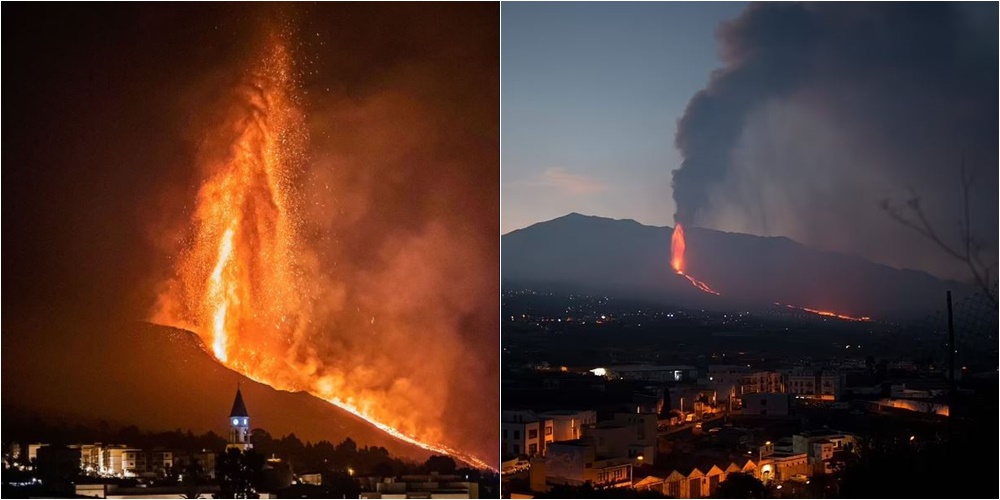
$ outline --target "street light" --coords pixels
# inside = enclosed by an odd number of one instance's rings
[[[759,447],[761,448],[758,448],[758,464],[757,462],[758,471],[762,470],[761,469],[762,463],[761,465],[762,459],[763,447]],[[770,442],[769,440],[765,442],[764,447],[767,447],[771,445],[771,440]],[[763,472],[761,471],[760,475],[762,480],[763,480]]]

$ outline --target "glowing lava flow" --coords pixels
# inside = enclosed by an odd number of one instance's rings
[[[671,243],[671,264],[676,273],[684,277],[694,286],[700,290],[709,294],[720,295],[720,293],[715,291],[703,282],[689,275],[684,272],[685,263],[684,256],[686,248],[685,239],[682,225],[677,223],[673,232]]]
[[[314,307],[324,282],[316,278],[318,266],[302,235],[295,181],[304,164],[307,135],[304,115],[297,104],[294,65],[283,35],[271,36],[254,68],[247,72],[225,113],[225,119],[217,134],[209,136],[201,161],[210,173],[199,190],[193,223],[193,239],[179,259],[176,276],[161,294],[153,321],[196,331],[220,363],[257,381],[280,390],[305,390],[363,419],[392,436],[432,452],[450,455],[475,467],[493,469],[486,462],[437,442],[443,433],[439,423],[419,420],[412,408],[387,405],[386,397],[357,377],[346,376],[324,364],[310,344],[310,337],[317,334],[318,326],[313,325]]]
[[[872,320],[869,316],[855,317],[827,311],[819,310],[776,302],[773,304],[780,306],[784,306],[791,309],[799,310],[826,317],[831,317],[844,320],[853,321],[868,321]]]

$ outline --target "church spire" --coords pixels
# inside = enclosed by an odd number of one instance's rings
[[[247,417],[249,416],[242,396],[240,388],[238,387],[234,402],[232,408],[231,412],[230,417]]]
[[[251,449],[252,445],[249,441],[249,429],[250,431],[249,416],[242,395],[240,386],[238,385],[236,395],[229,418],[230,427],[229,440],[227,445],[227,449],[234,448],[244,451]]]

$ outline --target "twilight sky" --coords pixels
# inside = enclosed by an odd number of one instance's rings
[[[746,5],[742,2],[715,2],[707,3],[644,3],[622,4],[596,3],[509,3],[501,6],[502,34],[502,233],[573,212],[632,219],[655,225],[671,224],[675,208],[670,189],[671,170],[680,166],[682,160],[673,143],[677,123],[691,97],[707,83],[710,72],[720,66],[715,31],[721,20],[735,18]]]
[[[997,5],[985,3],[770,3],[638,4],[515,4],[502,6],[502,233],[574,212],[632,220],[655,225],[684,224],[764,236],[785,236],[818,249],[854,254],[892,267],[917,269],[957,280],[969,277],[966,265],[888,215],[885,206],[904,208],[914,197],[937,236],[955,249],[964,246],[962,172],[971,178],[969,197],[970,231],[985,263],[996,267],[997,181]]]

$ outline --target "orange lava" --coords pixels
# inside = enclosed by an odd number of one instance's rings
[[[319,326],[313,324],[315,304],[323,286],[313,254],[305,242],[296,181],[305,167],[308,138],[304,114],[298,105],[296,72],[286,35],[273,33],[236,90],[222,126],[208,140],[226,145],[221,148],[208,147],[201,161],[207,173],[197,197],[191,228],[193,237],[177,262],[175,278],[169,281],[160,296],[153,321],[198,332],[219,362],[257,381],[281,390],[305,390],[363,419],[392,436],[436,453],[448,454],[475,467],[493,469],[486,462],[441,444],[446,428],[416,418],[419,410],[402,408],[360,375],[368,367],[332,368],[321,363],[309,337],[320,334]]]
[[[820,310],[775,302],[775,305],[784,306],[791,309],[800,310],[822,316],[851,321],[869,321],[872,319],[867,316],[855,317],[829,311]]]
[[[684,277],[694,286],[700,290],[707,293],[717,295],[722,295],[715,291],[703,282],[689,275],[684,272],[685,262],[684,258],[686,249],[686,245],[683,228],[681,224],[677,223],[674,229],[671,240],[671,264],[676,273]]]

